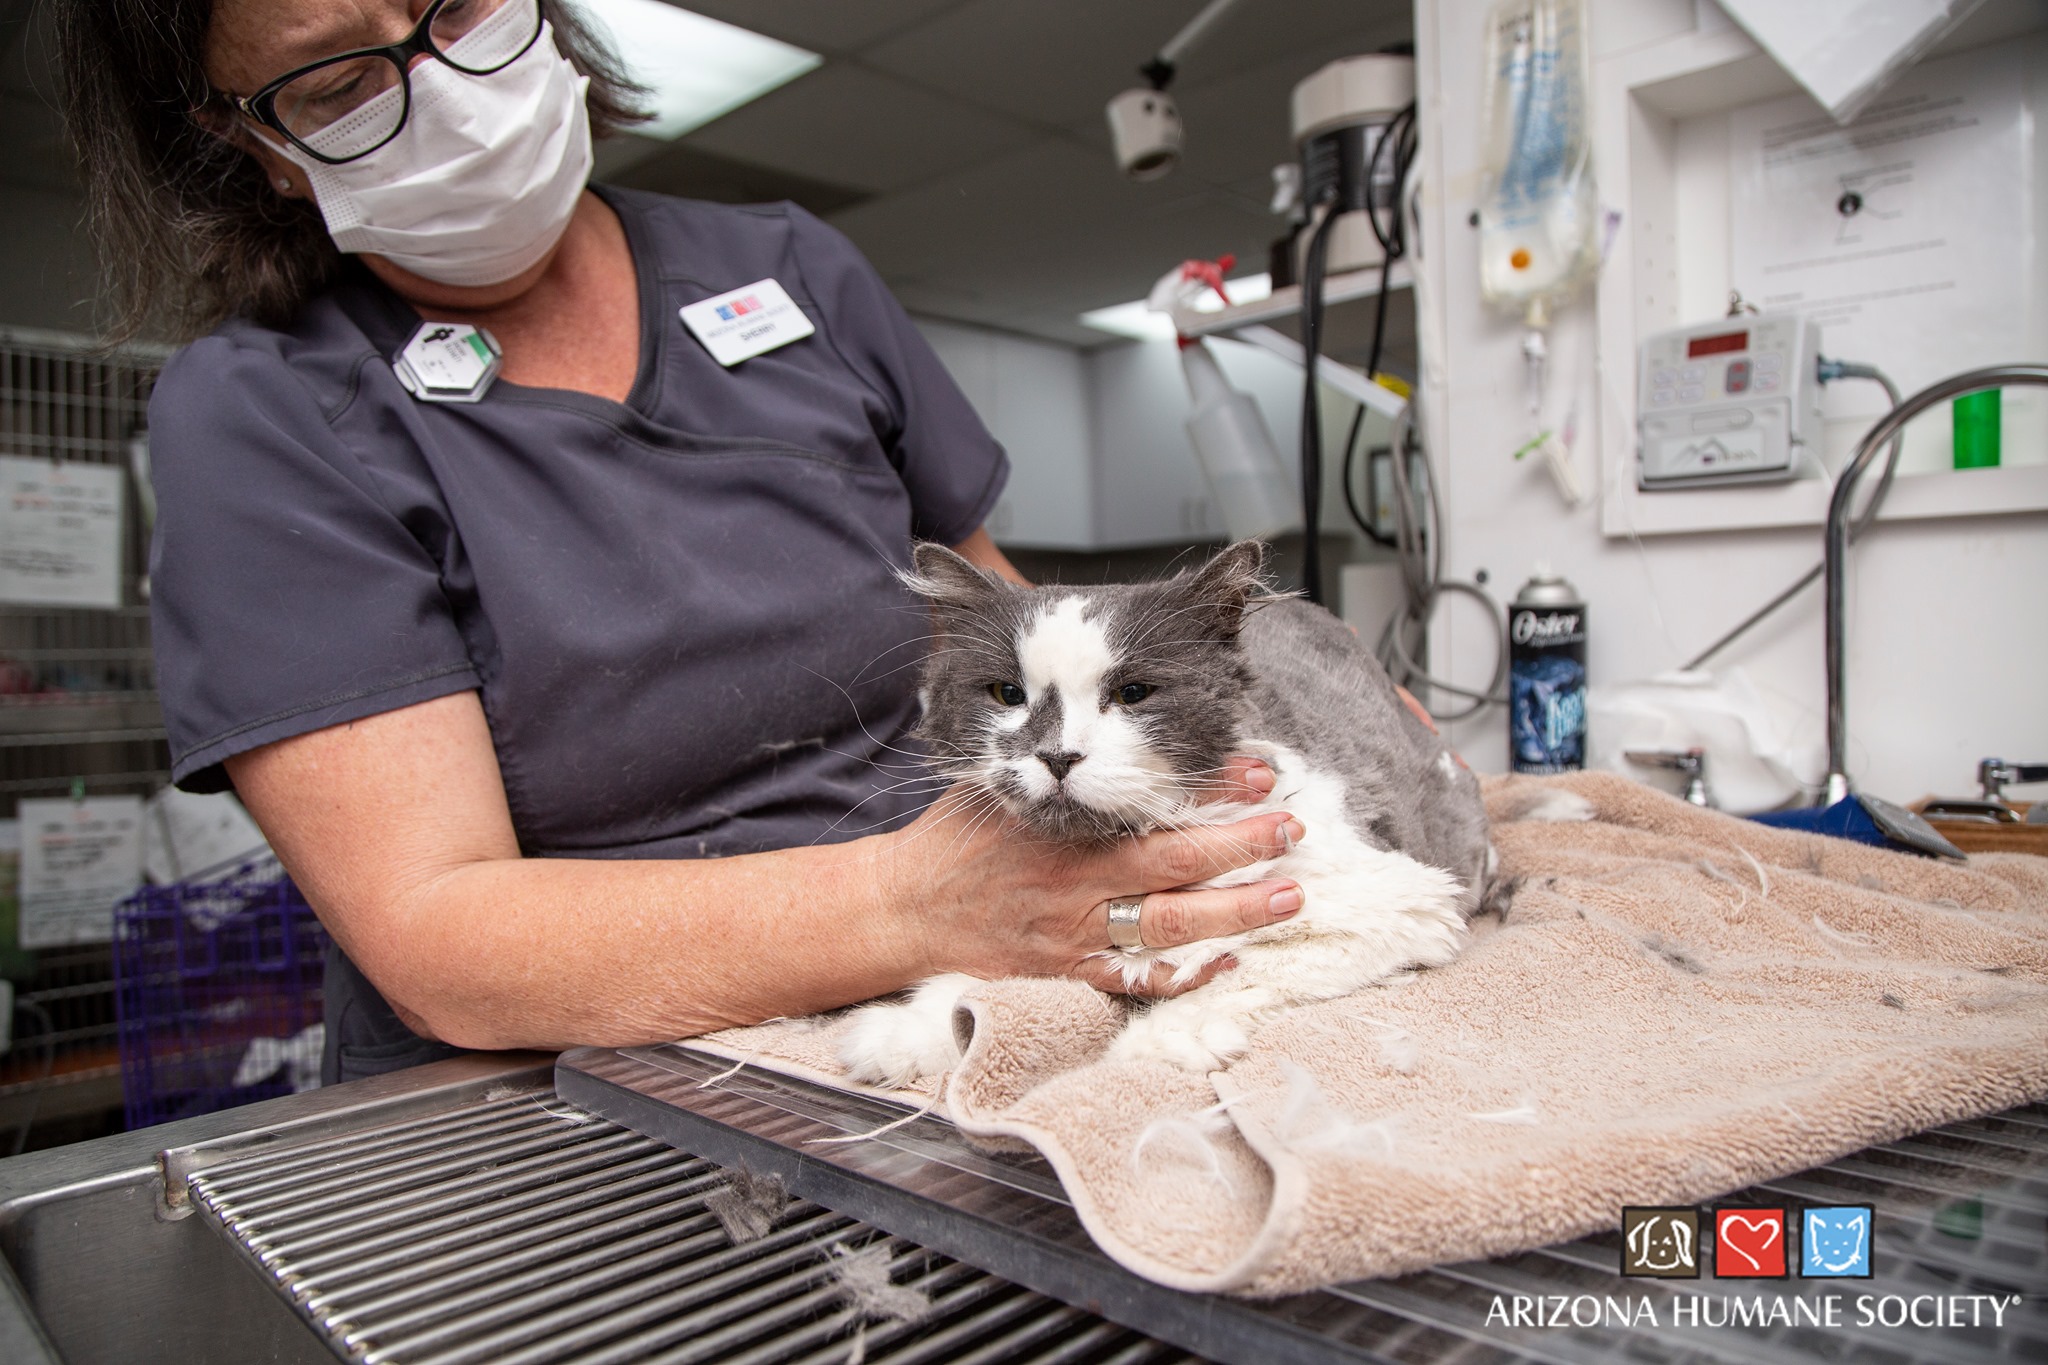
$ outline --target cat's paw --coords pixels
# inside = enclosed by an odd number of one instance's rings
[[[1111,1045],[1106,1058],[1114,1062],[1161,1061],[1200,1075],[1219,1070],[1249,1050],[1250,1040],[1243,1026],[1233,1017],[1212,1017],[1205,1020],[1176,1019],[1157,1021],[1150,1014],[1134,1019]]]
[[[858,1011],[838,1050],[839,1061],[852,1080],[889,1088],[901,1088],[922,1077],[939,1075],[953,1068],[962,1059],[953,1024],[953,1009],[961,994],[976,981],[969,976],[949,975],[924,982],[905,1003],[868,1006]]]
[[[923,1076],[941,1074],[956,1064],[961,1056],[948,1021],[942,1029],[910,1005],[873,1006],[859,1012],[839,1047],[839,1059],[850,1079],[887,1088],[901,1088]]]

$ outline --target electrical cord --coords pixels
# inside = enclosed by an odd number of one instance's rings
[[[1304,591],[1312,602],[1325,602],[1320,555],[1322,460],[1322,427],[1317,384],[1329,236],[1337,221],[1351,211],[1334,195],[1323,202],[1324,214],[1311,231],[1303,264],[1301,323],[1305,373],[1301,437],[1301,471],[1304,526]],[[1372,341],[1366,373],[1369,380],[1377,374],[1383,346],[1388,290],[1392,262],[1406,252],[1400,198],[1416,149],[1416,104],[1412,101],[1394,114],[1375,142],[1364,171],[1363,209],[1382,253]],[[1351,471],[1360,423],[1355,419],[1346,443],[1343,485],[1348,509],[1363,526],[1352,490]],[[1372,193],[1385,163],[1396,191],[1384,226]],[[1384,543],[1367,525],[1367,533]]]
[[[1825,570],[1825,561],[1817,564],[1773,598],[1682,666],[1685,671],[1695,670],[1795,598],[1800,592],[1820,578]],[[1891,486],[1902,449],[1903,432],[1892,439],[1883,468],[1862,512],[1852,517],[1847,531],[1851,544],[1870,529]],[[1839,378],[1865,379],[1881,385],[1895,410],[1902,398],[1894,382],[1874,366],[1851,362],[1831,361],[1823,358],[1818,362],[1816,380],[1823,384]]]
[[[1356,444],[1364,408],[1355,415],[1346,451],[1344,488],[1347,505],[1360,528],[1377,543],[1392,543],[1402,575],[1405,605],[1390,617],[1375,644],[1375,654],[1395,682],[1411,691],[1442,692],[1470,703],[1456,709],[1429,710],[1436,720],[1447,723],[1473,718],[1492,704],[1504,704],[1509,662],[1505,616],[1499,604],[1477,583],[1443,578],[1442,512],[1417,406],[1412,400],[1395,423],[1391,445],[1395,524],[1393,537],[1384,537],[1360,511],[1352,486]],[[1491,620],[1497,657],[1484,689],[1469,689],[1432,675],[1416,661],[1438,606],[1446,595],[1463,595],[1478,603]],[[1392,223],[1383,229],[1377,213],[1368,215],[1385,254],[1372,351],[1374,375],[1383,340],[1388,277],[1392,260],[1406,255],[1417,198],[1411,182],[1418,142],[1413,104],[1399,114],[1374,154],[1390,146],[1395,159],[1397,194]],[[1418,503],[1426,500],[1428,526],[1418,524]],[[1419,466],[1422,497],[1418,500],[1411,460]]]
[[[1354,522],[1370,541],[1385,548],[1397,548],[1398,542],[1394,537],[1380,531],[1362,509],[1355,494],[1356,478],[1355,473],[1358,444],[1366,408],[1360,403],[1354,414],[1345,442],[1345,452],[1340,473],[1340,484],[1348,512]]]
[[[1320,561],[1321,461],[1322,436],[1317,376],[1323,303],[1324,276],[1329,234],[1342,214],[1333,201],[1312,231],[1305,254],[1302,290],[1301,325],[1304,354],[1304,392],[1301,422],[1300,470],[1304,534],[1303,588],[1310,602],[1321,604],[1325,601]]]
[[[1397,189],[1390,219],[1383,228],[1378,207],[1372,205],[1368,188],[1367,220],[1382,251],[1379,287],[1375,302],[1375,315],[1366,373],[1368,380],[1377,380],[1385,335],[1386,312],[1392,264],[1406,255],[1405,217],[1399,206],[1400,195],[1407,182],[1418,146],[1415,102],[1411,102],[1395,114],[1367,160],[1366,182],[1369,187],[1377,182],[1382,158],[1391,146],[1390,179]],[[1361,405],[1355,413],[1345,441],[1340,481],[1347,509],[1355,524],[1373,542],[1387,548],[1397,548],[1397,540],[1380,531],[1363,512],[1355,494],[1358,445],[1366,409]]]
[[[1384,337],[1390,273],[1394,261],[1406,255],[1406,233],[1401,201],[1418,147],[1416,101],[1412,101],[1396,113],[1375,145],[1367,166],[1367,221],[1382,251],[1380,287],[1376,299],[1375,321],[1366,374],[1370,380],[1378,375]],[[1371,186],[1377,183],[1382,157],[1393,147],[1388,167],[1390,181],[1395,188],[1388,223],[1382,228],[1379,209],[1371,203]]]
[[[1506,702],[1504,688],[1509,666],[1505,617],[1499,605],[1476,583],[1442,577],[1442,519],[1425,442],[1417,440],[1412,448],[1421,458],[1430,522],[1426,536],[1416,522],[1414,495],[1407,470],[1414,409],[1411,403],[1396,423],[1392,466],[1395,496],[1397,559],[1402,571],[1406,601],[1402,610],[1391,616],[1374,649],[1377,657],[1397,684],[1415,692],[1415,684],[1465,699],[1471,704],[1451,712],[1428,708],[1435,719],[1448,723],[1473,718],[1490,705]],[[1445,594],[1465,595],[1481,605],[1493,622],[1497,657],[1491,677],[1483,690],[1468,689],[1432,675],[1414,659],[1414,651],[1427,637],[1428,626]]]

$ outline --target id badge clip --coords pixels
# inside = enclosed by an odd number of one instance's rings
[[[484,396],[502,369],[502,350],[488,331],[467,323],[423,322],[391,362],[399,382],[419,401],[439,403],[475,403]]]

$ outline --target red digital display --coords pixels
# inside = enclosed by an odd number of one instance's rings
[[[1687,355],[1689,359],[1718,354],[1747,350],[1748,334],[1746,330],[1737,332],[1694,338],[1689,341]]]

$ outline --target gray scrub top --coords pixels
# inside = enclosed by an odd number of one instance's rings
[[[184,349],[164,368],[149,409],[158,522],[151,557],[153,640],[176,781],[190,791],[226,788],[222,759],[266,743],[463,690],[481,693],[521,850],[530,856],[645,858],[722,856],[852,837],[907,821],[925,798],[898,791],[926,617],[896,579],[915,538],[958,544],[982,525],[1006,478],[1006,458],[870,266],[844,237],[794,205],[730,207],[604,188],[631,246],[640,289],[641,366],[626,402],[499,381],[476,405],[421,404],[402,389],[389,364],[420,316],[358,266],[281,331],[236,321]],[[780,282],[817,330],[814,335],[723,369],[678,319],[680,307],[771,277]],[[350,962],[328,968],[328,1078],[373,1074],[446,1054],[408,1031]]]

